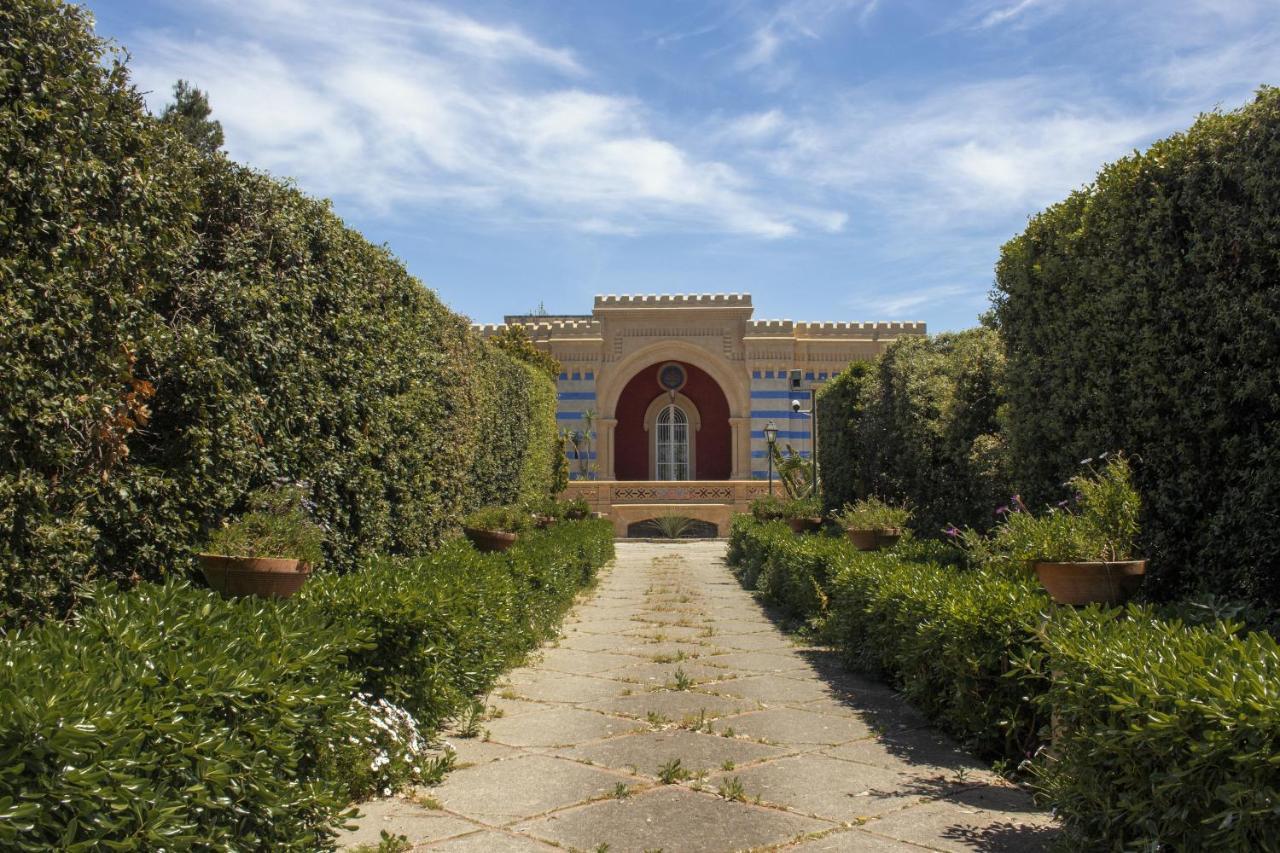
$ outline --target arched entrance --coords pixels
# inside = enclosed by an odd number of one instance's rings
[[[701,368],[683,361],[653,362],[637,371],[621,390],[615,410],[614,453],[615,474],[619,480],[721,480],[731,477],[732,455],[729,403],[719,384]]]

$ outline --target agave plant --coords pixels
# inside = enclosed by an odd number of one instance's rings
[[[694,519],[686,516],[675,514],[664,514],[653,519],[652,524],[658,535],[663,538],[676,539],[680,538],[689,531]]]

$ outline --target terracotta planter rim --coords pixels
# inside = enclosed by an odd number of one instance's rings
[[[250,572],[287,572],[294,571],[305,574],[312,572],[312,566],[307,562],[294,558],[225,555],[201,553],[196,556],[204,564],[226,569]]]
[[[1043,566],[1050,567],[1125,567],[1129,566],[1145,568],[1148,561],[1147,559],[1138,559],[1136,560],[1101,561],[1067,561],[1045,560],[1031,560],[1033,567]]]
[[[513,541],[517,538],[518,533],[514,532],[471,527],[467,526],[463,530],[468,533],[477,534],[484,536]]]

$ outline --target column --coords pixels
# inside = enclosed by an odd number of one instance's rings
[[[604,480],[617,480],[614,465],[614,437],[617,420],[613,418],[600,418],[596,420],[597,436],[597,473],[598,478]]]
[[[750,417],[730,417],[732,453],[731,479],[738,480],[751,480],[751,446],[750,429],[751,421]]]

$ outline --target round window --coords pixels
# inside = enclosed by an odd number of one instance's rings
[[[672,392],[680,390],[686,382],[686,375],[682,366],[676,363],[668,363],[660,367],[658,374],[658,383],[664,390]]]

